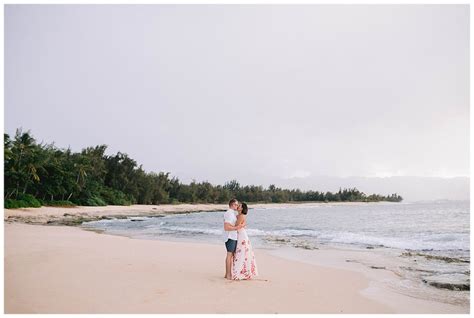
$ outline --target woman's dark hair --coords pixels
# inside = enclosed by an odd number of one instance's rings
[[[247,204],[245,203],[241,203],[242,208],[242,212],[241,213],[245,215],[247,215],[248,209]]]

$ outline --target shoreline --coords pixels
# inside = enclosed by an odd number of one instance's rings
[[[393,313],[391,308],[361,295],[359,291],[369,286],[363,275],[341,269],[331,269],[286,260],[256,249],[257,264],[262,272],[257,279],[250,281],[228,281],[223,278],[225,250],[221,247],[200,243],[180,243],[152,240],[141,240],[106,234],[99,234],[68,226],[44,226],[25,224],[5,224],[5,313],[235,313]]]
[[[316,259],[295,257],[262,249],[255,249],[260,275],[255,281],[228,281],[223,278],[223,260],[226,252],[220,246],[201,242],[197,243],[139,239],[91,231],[69,226],[45,226],[16,223],[5,223],[5,313],[12,313],[469,313],[469,308],[420,299],[396,293],[378,284],[383,279],[393,279],[393,274],[385,271],[367,271],[336,265],[335,249],[328,249]],[[242,296],[249,301],[245,308],[235,308],[235,300]],[[193,266],[189,268],[190,258]],[[224,294],[231,297],[222,298]]]
[[[320,266],[332,269],[337,268],[363,274],[370,282],[370,286],[360,292],[368,297],[389,306],[396,312],[399,301],[393,299],[401,299],[405,305],[409,304],[410,308],[415,308],[415,313],[425,313],[424,309],[418,311],[418,305],[422,308],[426,307],[426,302],[430,303],[430,308],[443,312],[451,312],[462,313],[469,310],[470,302],[470,291],[457,291],[429,286],[425,284],[417,284],[418,279],[408,278],[401,268],[410,268],[409,260],[400,257],[404,250],[381,247],[374,247],[366,250],[360,247],[353,247],[342,244],[318,244],[317,247],[303,244],[287,245],[277,240],[272,244],[255,247],[269,254],[287,260]],[[80,227],[84,230],[102,234],[112,235],[141,240],[153,240],[185,244],[203,244],[221,247],[221,242],[201,240],[195,240],[170,236],[155,238],[131,235],[131,233],[112,233],[100,229]],[[380,298],[380,294],[385,295]]]
[[[80,245],[79,236],[89,242],[86,248],[80,249],[85,257],[94,252],[95,245],[113,241],[110,246],[113,251],[126,240],[139,241],[132,244],[144,254],[147,246],[153,246],[163,250],[167,258],[171,255],[171,259],[176,258],[174,248],[190,254],[190,258],[201,260],[202,256],[195,251],[203,248],[214,251],[207,257],[216,259],[216,264],[205,263],[218,271],[221,261],[217,258],[222,255],[221,247],[217,244],[202,242],[171,241],[166,239],[148,239],[105,233],[81,227],[82,222],[112,217],[125,218],[132,216],[153,216],[157,217],[173,214],[189,213],[205,211],[224,211],[226,204],[220,205],[187,204],[178,205],[145,206],[141,205],[127,206],[83,207],[66,208],[56,207],[29,208],[10,210],[4,209],[5,251],[12,249],[8,233],[14,233],[20,242],[32,230],[37,237],[30,244],[35,245],[36,241],[45,242],[39,250],[33,250],[25,244],[23,248],[25,253],[44,254],[40,261],[44,261],[55,242],[51,242],[46,236],[59,234],[65,237],[62,247],[69,244]],[[284,276],[293,275],[294,270],[299,273],[299,269],[294,269],[295,264],[310,266],[312,274],[317,273],[324,269],[332,271],[345,271],[349,281],[341,281],[340,274],[331,276],[336,287],[326,282],[330,288],[343,287],[344,291],[351,287],[353,280],[364,282],[353,286],[359,286],[355,291],[352,287],[350,298],[360,297],[372,303],[363,307],[344,307],[340,312],[331,307],[298,307],[291,303],[276,313],[338,313],[351,308],[353,313],[469,313],[469,304],[455,304],[442,301],[440,297],[434,297],[438,300],[428,298],[424,295],[415,295],[409,290],[405,293],[392,288],[384,282],[401,282],[395,271],[384,268],[371,269],[367,264],[375,265],[379,260],[380,255],[371,251],[358,251],[328,246],[316,251],[278,248],[274,249],[256,248],[257,264],[260,257],[266,258],[271,268],[275,263],[284,262],[285,266],[279,269]],[[364,205],[369,204],[364,202],[338,202],[334,203],[309,203],[297,204],[298,206],[343,205]],[[251,208],[260,209],[296,206],[292,204],[254,204]],[[313,287],[305,285],[301,288],[301,281],[297,282],[295,289],[289,294],[313,292]],[[34,274],[34,265],[38,260],[32,259],[30,264],[17,260],[20,268],[31,267],[30,271]],[[67,267],[68,260],[55,257],[61,265],[56,267],[60,271]],[[122,267],[132,259],[123,254],[117,266]],[[161,303],[157,308],[158,302],[154,308],[166,310],[159,313],[176,313]],[[29,284],[37,285],[48,284],[46,280],[40,284],[33,280],[24,284],[24,289],[28,289]],[[258,307],[253,307],[252,313],[273,313]],[[181,264],[169,260],[171,267],[166,269],[172,270]],[[146,307],[136,306],[137,312],[151,313],[154,311],[140,311]],[[273,272],[272,280],[280,280],[278,272]],[[147,266],[147,260],[144,256],[140,261],[141,266]],[[73,251],[63,251],[64,258],[69,258],[68,253],[77,254]],[[189,310],[189,313],[200,312],[202,307],[192,307],[198,311]],[[81,261],[86,267],[91,266],[90,260]],[[22,306],[13,302],[9,308],[19,308]],[[223,309],[222,313],[246,313],[238,311],[227,311]],[[10,260],[5,252],[5,269]],[[297,281],[285,279],[287,284],[292,285]],[[79,232],[90,232],[87,237]],[[260,297],[259,291],[255,291],[255,297]],[[107,265],[107,258],[100,260]],[[182,268],[179,273],[185,273],[186,269]],[[221,284],[229,283],[222,279]],[[382,311],[373,311],[375,307]],[[66,282],[69,277],[62,277]],[[110,238],[120,237],[120,240]],[[212,313],[210,310],[202,313]],[[47,271],[54,272],[54,268]],[[10,277],[11,282],[15,277]],[[282,293],[288,292],[282,289]],[[51,308],[57,308],[50,304]]]
[[[345,269],[363,274],[370,282],[370,286],[360,293],[371,299],[376,300],[397,310],[397,306],[401,303],[410,308],[416,308],[417,312],[407,311],[398,313],[425,313],[423,308],[429,305],[433,313],[453,312],[460,313],[469,313],[470,307],[470,291],[458,291],[436,288],[409,280],[399,268],[403,261],[394,257],[395,253],[387,251],[383,248],[366,250],[344,246],[321,246],[315,251],[286,247],[274,250],[269,253],[289,260],[331,268]]]
[[[53,207],[44,206],[37,208],[4,209],[4,221],[7,223],[17,222],[29,224],[60,225],[77,226],[84,222],[110,218],[120,218],[146,216],[151,217],[158,217],[171,214],[175,214],[199,212],[211,212],[224,211],[228,208],[227,204],[178,204],[176,205],[169,204],[165,205],[141,205],[119,206],[112,205],[102,206]],[[265,203],[249,204],[250,209],[273,208],[281,208],[295,206],[319,206],[346,205],[391,204],[399,204],[396,202],[391,202],[381,201],[379,202],[330,202],[326,203],[322,202],[288,203]]]

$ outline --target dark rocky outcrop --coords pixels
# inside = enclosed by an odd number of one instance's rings
[[[454,291],[470,291],[470,280],[468,277],[466,280],[466,276],[461,274],[439,274],[441,275],[436,275],[424,277],[422,279],[423,282],[437,288],[453,290]]]
[[[433,255],[415,252],[410,252],[409,250],[408,252],[404,252],[400,255],[403,257],[414,257],[419,256],[427,258],[425,259],[444,261],[449,263],[453,262],[466,263],[470,263],[470,261],[465,259],[452,257]]]

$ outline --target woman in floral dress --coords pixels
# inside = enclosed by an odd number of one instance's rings
[[[251,243],[248,237],[245,227],[244,227],[237,231],[238,235],[237,246],[235,254],[233,259],[232,274],[232,280],[247,280],[259,275],[258,274],[257,265]],[[246,220],[248,209],[247,205],[243,202],[238,208],[239,215],[237,217],[236,227],[240,224],[246,224]]]

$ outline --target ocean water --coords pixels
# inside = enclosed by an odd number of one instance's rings
[[[453,286],[469,284],[470,272],[470,201],[440,201],[438,202],[384,202],[355,205],[334,205],[330,204],[296,205],[291,207],[254,209],[250,208],[247,219],[247,231],[254,247],[269,249],[288,248],[316,250],[322,247],[347,248],[377,252],[381,251],[389,254],[403,262],[394,261],[390,264],[398,264],[397,271],[409,279],[434,288],[426,280],[452,283]],[[129,217],[125,219],[102,220],[84,223],[83,228],[103,231],[110,234],[125,235],[133,238],[196,241],[219,244],[223,244],[223,211],[169,215],[162,217]]]

